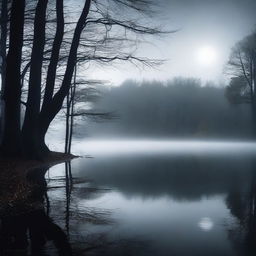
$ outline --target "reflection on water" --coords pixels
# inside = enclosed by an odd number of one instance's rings
[[[210,219],[212,218],[206,217],[202,218],[199,222],[198,225],[201,229],[205,231],[209,231],[213,228],[214,224],[212,220]]]
[[[49,204],[46,204],[47,209],[46,211],[43,204],[47,186],[44,177],[47,169],[36,169],[28,174],[28,179],[31,185],[33,184],[33,190],[32,187],[28,198],[26,204],[16,208],[11,201],[8,211],[4,212],[1,212],[0,249],[1,255],[45,255],[43,250],[48,240],[54,244],[55,250],[55,254],[64,255],[71,255],[71,248],[66,235],[62,229],[57,225],[54,222],[48,215],[48,210]]]
[[[113,146],[105,144],[103,148],[96,150],[99,145],[98,141],[90,151],[83,147],[78,150],[84,154],[92,154],[95,158],[83,158],[51,168],[43,180],[44,171],[33,171],[28,178],[33,182],[40,185],[32,193],[34,211],[18,216],[2,218],[2,238],[5,245],[2,250],[8,252],[13,244],[23,244],[23,254],[9,254],[13,255],[30,255],[25,253],[25,247],[35,255],[69,255],[72,247],[73,255],[134,255],[163,256],[167,255],[194,256],[207,255],[222,256],[241,255],[245,256],[256,255],[256,173],[256,148],[254,143],[217,143],[207,146],[206,142],[194,145],[183,143],[170,149],[170,142],[162,147],[155,144],[146,143],[146,150],[142,150],[143,146],[125,145],[118,150],[113,150]],[[39,248],[35,254],[33,248]],[[46,184],[48,188],[45,196]],[[103,153],[105,148],[108,153]]]

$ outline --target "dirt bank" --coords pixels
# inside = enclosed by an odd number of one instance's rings
[[[56,152],[51,152],[47,158],[42,161],[31,160],[27,160],[20,158],[12,158],[0,157],[0,213],[12,210],[15,210],[15,208],[23,208],[27,204],[30,193],[32,189],[31,185],[27,181],[27,174],[29,170],[33,169],[46,167],[50,167],[56,164],[66,162],[78,157],[77,156]]]

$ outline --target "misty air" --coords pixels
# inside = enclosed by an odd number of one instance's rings
[[[22,0],[0,0],[0,256],[235,256],[252,256],[256,254],[256,40],[255,0]]]

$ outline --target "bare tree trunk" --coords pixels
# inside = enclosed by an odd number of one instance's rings
[[[77,68],[75,65],[74,74],[74,78],[73,85],[70,89],[70,92],[68,92],[67,99],[66,121],[66,125],[65,144],[65,153],[71,153],[72,140],[73,136],[74,117],[74,110],[75,100],[76,86],[77,72]]]
[[[81,34],[85,26],[87,17],[89,13],[91,2],[91,0],[86,0],[81,14],[76,26],[69,54],[68,59],[67,65],[63,81],[61,87],[46,107],[40,114],[40,128],[39,132],[42,140],[44,138],[49,127],[52,121],[61,109],[65,98],[69,92],[72,80],[74,70],[76,63],[77,57],[77,53],[80,41]]]
[[[7,39],[7,33],[8,13],[8,0],[2,0],[1,9],[1,17],[0,21],[1,25],[1,31],[0,48],[1,68],[1,89],[0,108],[0,143],[1,145],[4,126],[4,113],[5,103],[3,97],[5,89],[6,69],[6,59]]]
[[[23,38],[24,20],[25,0],[13,0],[12,5],[11,13],[10,30],[10,36],[9,51],[7,56],[6,69],[6,76],[4,97],[5,103],[5,117],[4,132],[2,146],[2,153],[9,155],[19,155],[21,152],[21,144],[20,121],[20,111],[21,89],[21,77],[20,73],[22,54]]]
[[[2,0],[1,9],[1,20],[0,18],[1,24],[1,32],[0,47],[1,65],[1,91],[2,95],[4,93],[5,85],[6,65],[6,61],[7,43],[7,33],[8,15],[8,0]]]
[[[49,106],[52,100],[53,95],[54,91],[55,82],[56,78],[57,68],[59,60],[60,51],[64,33],[64,19],[63,0],[56,0],[56,6],[57,26],[55,36],[53,44],[50,62],[48,69],[46,81],[46,85],[44,97],[40,114],[39,115],[39,123],[42,124],[46,118],[47,114],[49,110]],[[48,127],[40,127],[38,130],[38,137],[39,143],[38,147],[43,152],[41,153],[45,154],[49,153],[49,150],[45,142],[45,135],[47,131]]]
[[[56,9],[57,23],[57,27],[52,50],[50,62],[47,74],[46,85],[46,86],[42,108],[41,112],[43,112],[47,111],[47,107],[50,103],[52,99],[54,91],[54,86],[55,84],[57,67],[59,59],[60,51],[64,33],[64,21],[63,4],[63,0],[56,0]]]
[[[35,156],[40,158],[41,153],[42,149],[41,150],[38,131],[38,125],[40,109],[41,95],[42,66],[44,54],[45,38],[46,14],[48,0],[39,0],[36,9],[34,25],[34,32],[33,45],[31,57],[31,62],[29,82],[29,86],[28,97],[24,122],[22,130],[22,140],[23,150],[26,156]]]
[[[75,99],[76,91],[76,87],[77,81],[76,83],[77,75],[77,66],[75,66],[74,75],[74,82],[73,87],[71,91],[71,102],[70,117],[71,115],[70,124],[69,140],[68,149],[68,153],[71,153],[72,141],[73,137],[74,121],[74,113]]]

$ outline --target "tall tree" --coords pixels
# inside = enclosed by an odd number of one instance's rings
[[[79,45],[81,34],[84,28],[89,11],[90,10],[91,0],[87,0],[84,5],[82,12],[76,26],[68,57],[66,69],[62,83],[60,88],[53,97],[48,103],[46,107],[41,112],[39,116],[39,124],[40,124],[38,132],[39,138],[40,138],[39,145],[37,145],[41,150],[46,148],[45,141],[44,141],[46,133],[51,123],[55,117],[61,109],[65,98],[68,94],[71,84],[74,70],[76,65],[77,53]],[[50,93],[53,94],[53,88],[51,88]],[[46,90],[48,90],[47,88],[46,86]]]
[[[248,103],[251,105],[253,124],[253,130],[256,135],[256,31],[240,41],[232,48],[229,60],[227,67],[228,74],[231,75],[231,79],[228,88],[227,86],[226,94],[229,100],[233,103]]]
[[[41,97],[42,67],[44,55],[45,37],[46,15],[48,0],[39,0],[36,9],[35,17],[34,22],[34,35],[32,53],[31,53],[29,85],[28,96],[26,106],[25,118],[22,130],[22,139],[23,149],[25,153],[30,155],[38,150],[38,144],[37,140],[39,139],[38,134],[38,128],[39,122],[38,118],[40,111]]]
[[[35,14],[27,18],[34,21],[33,30],[33,40],[28,36],[24,41],[23,56],[22,51],[24,19],[28,13],[24,8],[25,1],[19,2],[13,0],[10,22],[10,46],[7,59],[6,94],[5,100],[6,104],[6,121],[2,151],[6,154],[22,154],[35,158],[44,158],[49,151],[45,143],[45,136],[51,123],[61,109],[65,99],[69,94],[76,64],[83,62],[87,63],[93,60],[104,63],[120,60],[140,61],[144,63],[149,63],[147,59],[134,56],[124,45],[132,42],[136,48],[137,41],[136,34],[156,34],[161,32],[157,28],[145,26],[139,22],[134,22],[134,18],[120,15],[117,11],[117,5],[121,10],[125,8],[138,14],[149,11],[145,8],[152,0],[113,0],[109,1],[85,0],[78,21],[64,20],[64,0],[56,0],[54,18],[46,13],[51,7],[47,0],[37,0]],[[24,103],[25,107],[25,117],[21,133],[20,114],[21,90],[21,79],[23,84],[27,89],[27,99]],[[49,26],[55,29],[55,33],[52,37],[52,31],[49,32]],[[32,26],[29,22],[25,27],[25,31]],[[68,29],[65,34],[65,21]],[[22,62],[25,56],[26,62]],[[24,67],[21,73],[21,66]],[[118,45],[120,49],[114,47]],[[120,30],[123,34],[121,37]]]
[[[5,89],[3,98],[5,102],[5,111],[4,134],[2,144],[3,153],[8,154],[20,154],[21,150],[20,113],[21,84],[21,77],[20,73],[22,53],[24,20],[25,0],[13,0],[11,9],[9,49],[7,57],[6,66],[6,70]]]
[[[0,143],[2,139],[2,134],[4,122],[4,103],[3,96],[5,87],[6,69],[6,62],[7,42],[7,37],[8,31],[7,27],[8,21],[8,0],[2,0],[1,3],[1,15],[0,19],[1,29],[0,48],[0,62],[1,62],[0,66],[1,72],[1,87],[0,106],[0,114],[1,112],[0,121]]]
[[[246,85],[248,89],[248,92],[250,96],[252,101],[253,101],[256,94],[256,32],[246,37],[242,40],[240,41],[232,48],[228,64],[227,65],[227,70],[229,74],[233,77],[242,77],[245,82],[246,80]]]

